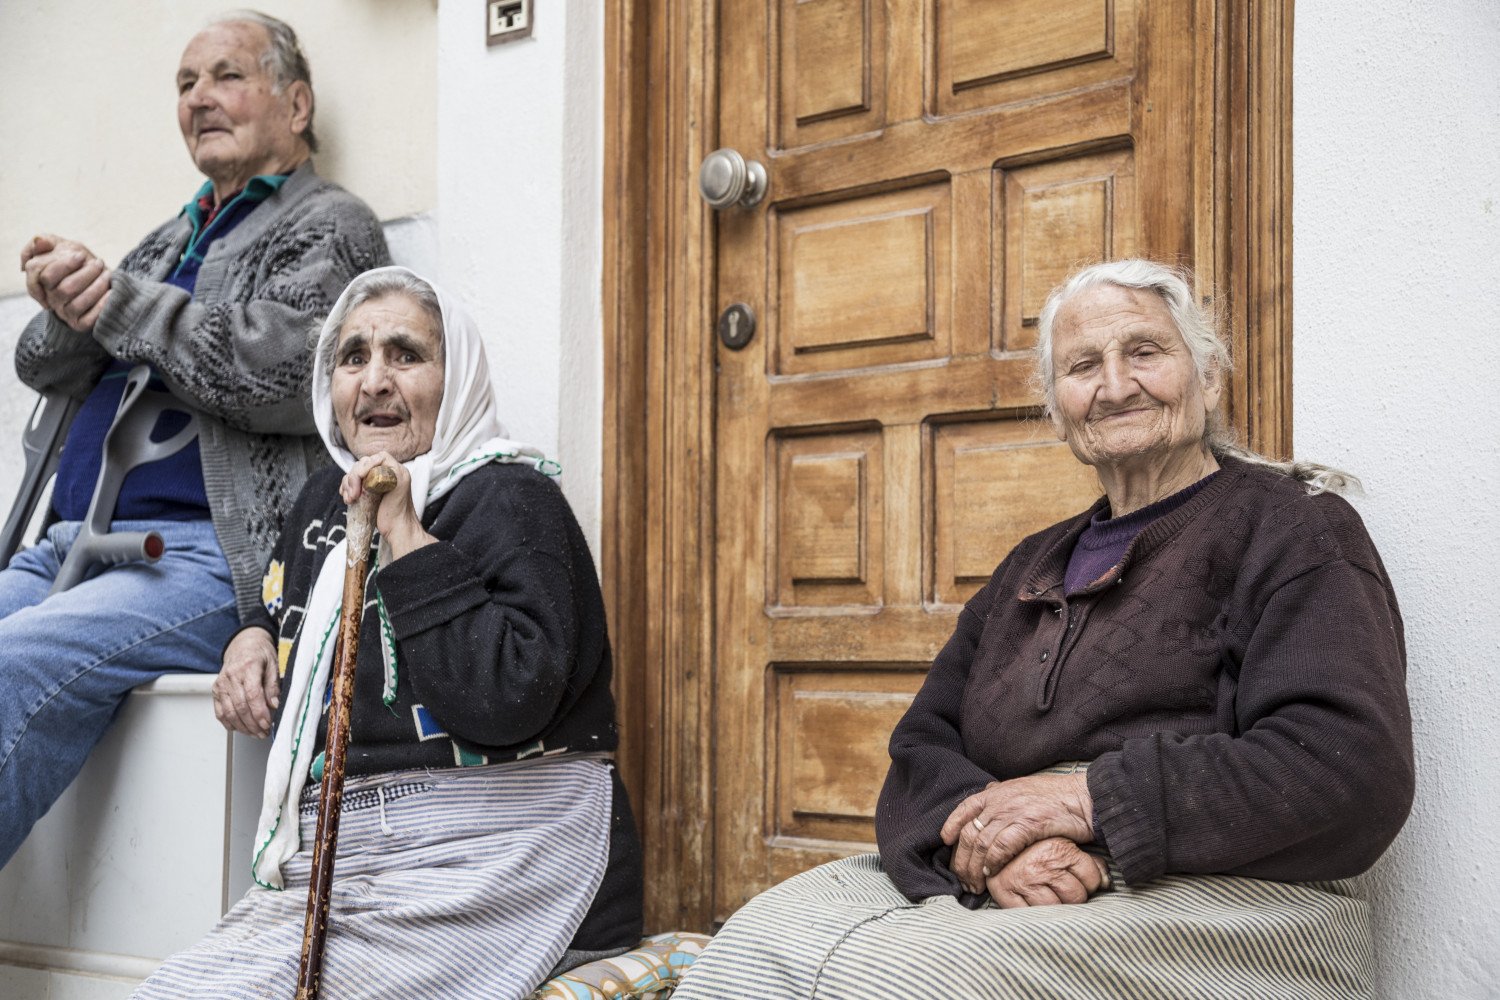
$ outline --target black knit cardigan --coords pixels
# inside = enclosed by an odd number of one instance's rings
[[[425,767],[446,768],[542,756],[611,752],[619,743],[610,684],[612,664],[602,594],[585,538],[557,484],[526,464],[490,464],[471,473],[424,512],[423,527],[440,540],[370,572],[358,651],[347,773],[364,774]],[[341,471],[324,468],[309,480],[289,514],[263,584],[264,602],[249,624],[276,635],[283,669],[282,710],[299,642],[318,641],[318,626],[304,627],[304,609],[319,568],[343,533],[347,508],[337,494]],[[570,948],[604,950],[638,943],[641,925],[641,851],[625,788],[614,776],[609,868],[592,907]],[[395,701],[385,706],[376,595],[386,608],[396,641],[399,673]]]

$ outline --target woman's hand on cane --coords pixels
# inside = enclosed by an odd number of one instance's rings
[[[385,467],[395,474],[395,486],[377,502],[375,527],[391,547],[393,561],[417,549],[438,541],[423,528],[412,503],[410,472],[387,452],[382,451],[359,460],[353,465],[340,484],[340,495],[347,504],[354,504],[365,492],[365,478],[375,467]]]

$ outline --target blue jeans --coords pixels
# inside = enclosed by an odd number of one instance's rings
[[[167,545],[162,559],[154,565],[138,562],[111,567],[61,594],[46,596],[80,528],[79,521],[55,524],[41,543],[18,553],[0,575],[0,867],[12,857],[32,827],[73,780],[131,689],[168,671],[217,671],[223,646],[238,624],[231,575],[210,521],[118,521],[112,527],[122,531],[157,530]]]

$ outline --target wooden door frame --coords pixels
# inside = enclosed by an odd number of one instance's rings
[[[614,646],[615,682],[623,735],[619,762],[634,805],[645,846],[647,929],[706,929],[712,917],[714,551],[713,350],[701,333],[713,327],[715,248],[713,218],[696,193],[696,168],[717,137],[716,6],[715,0],[613,0],[605,5],[604,348],[603,508],[600,565]],[[1229,322],[1237,362],[1229,421],[1254,449],[1288,455],[1291,441],[1291,57],[1293,0],[1199,0],[1200,23],[1214,22],[1218,41],[1205,125],[1214,131],[1213,154],[1197,167],[1214,172],[1213,195],[1199,239],[1224,319]]]

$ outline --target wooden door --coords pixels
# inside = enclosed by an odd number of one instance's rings
[[[718,214],[715,310],[743,301],[760,319],[754,339],[741,351],[718,347],[714,394],[713,918],[720,920],[767,885],[829,859],[873,848],[873,807],[888,764],[887,739],[966,601],[1018,539],[1091,503],[1098,484],[1039,419],[1030,356],[1038,311],[1049,289],[1080,262],[1137,254],[1184,261],[1212,266],[1211,101],[1213,29],[1195,22],[1197,0],[727,0],[718,7],[718,142],[767,165],[770,195],[758,206]]]

